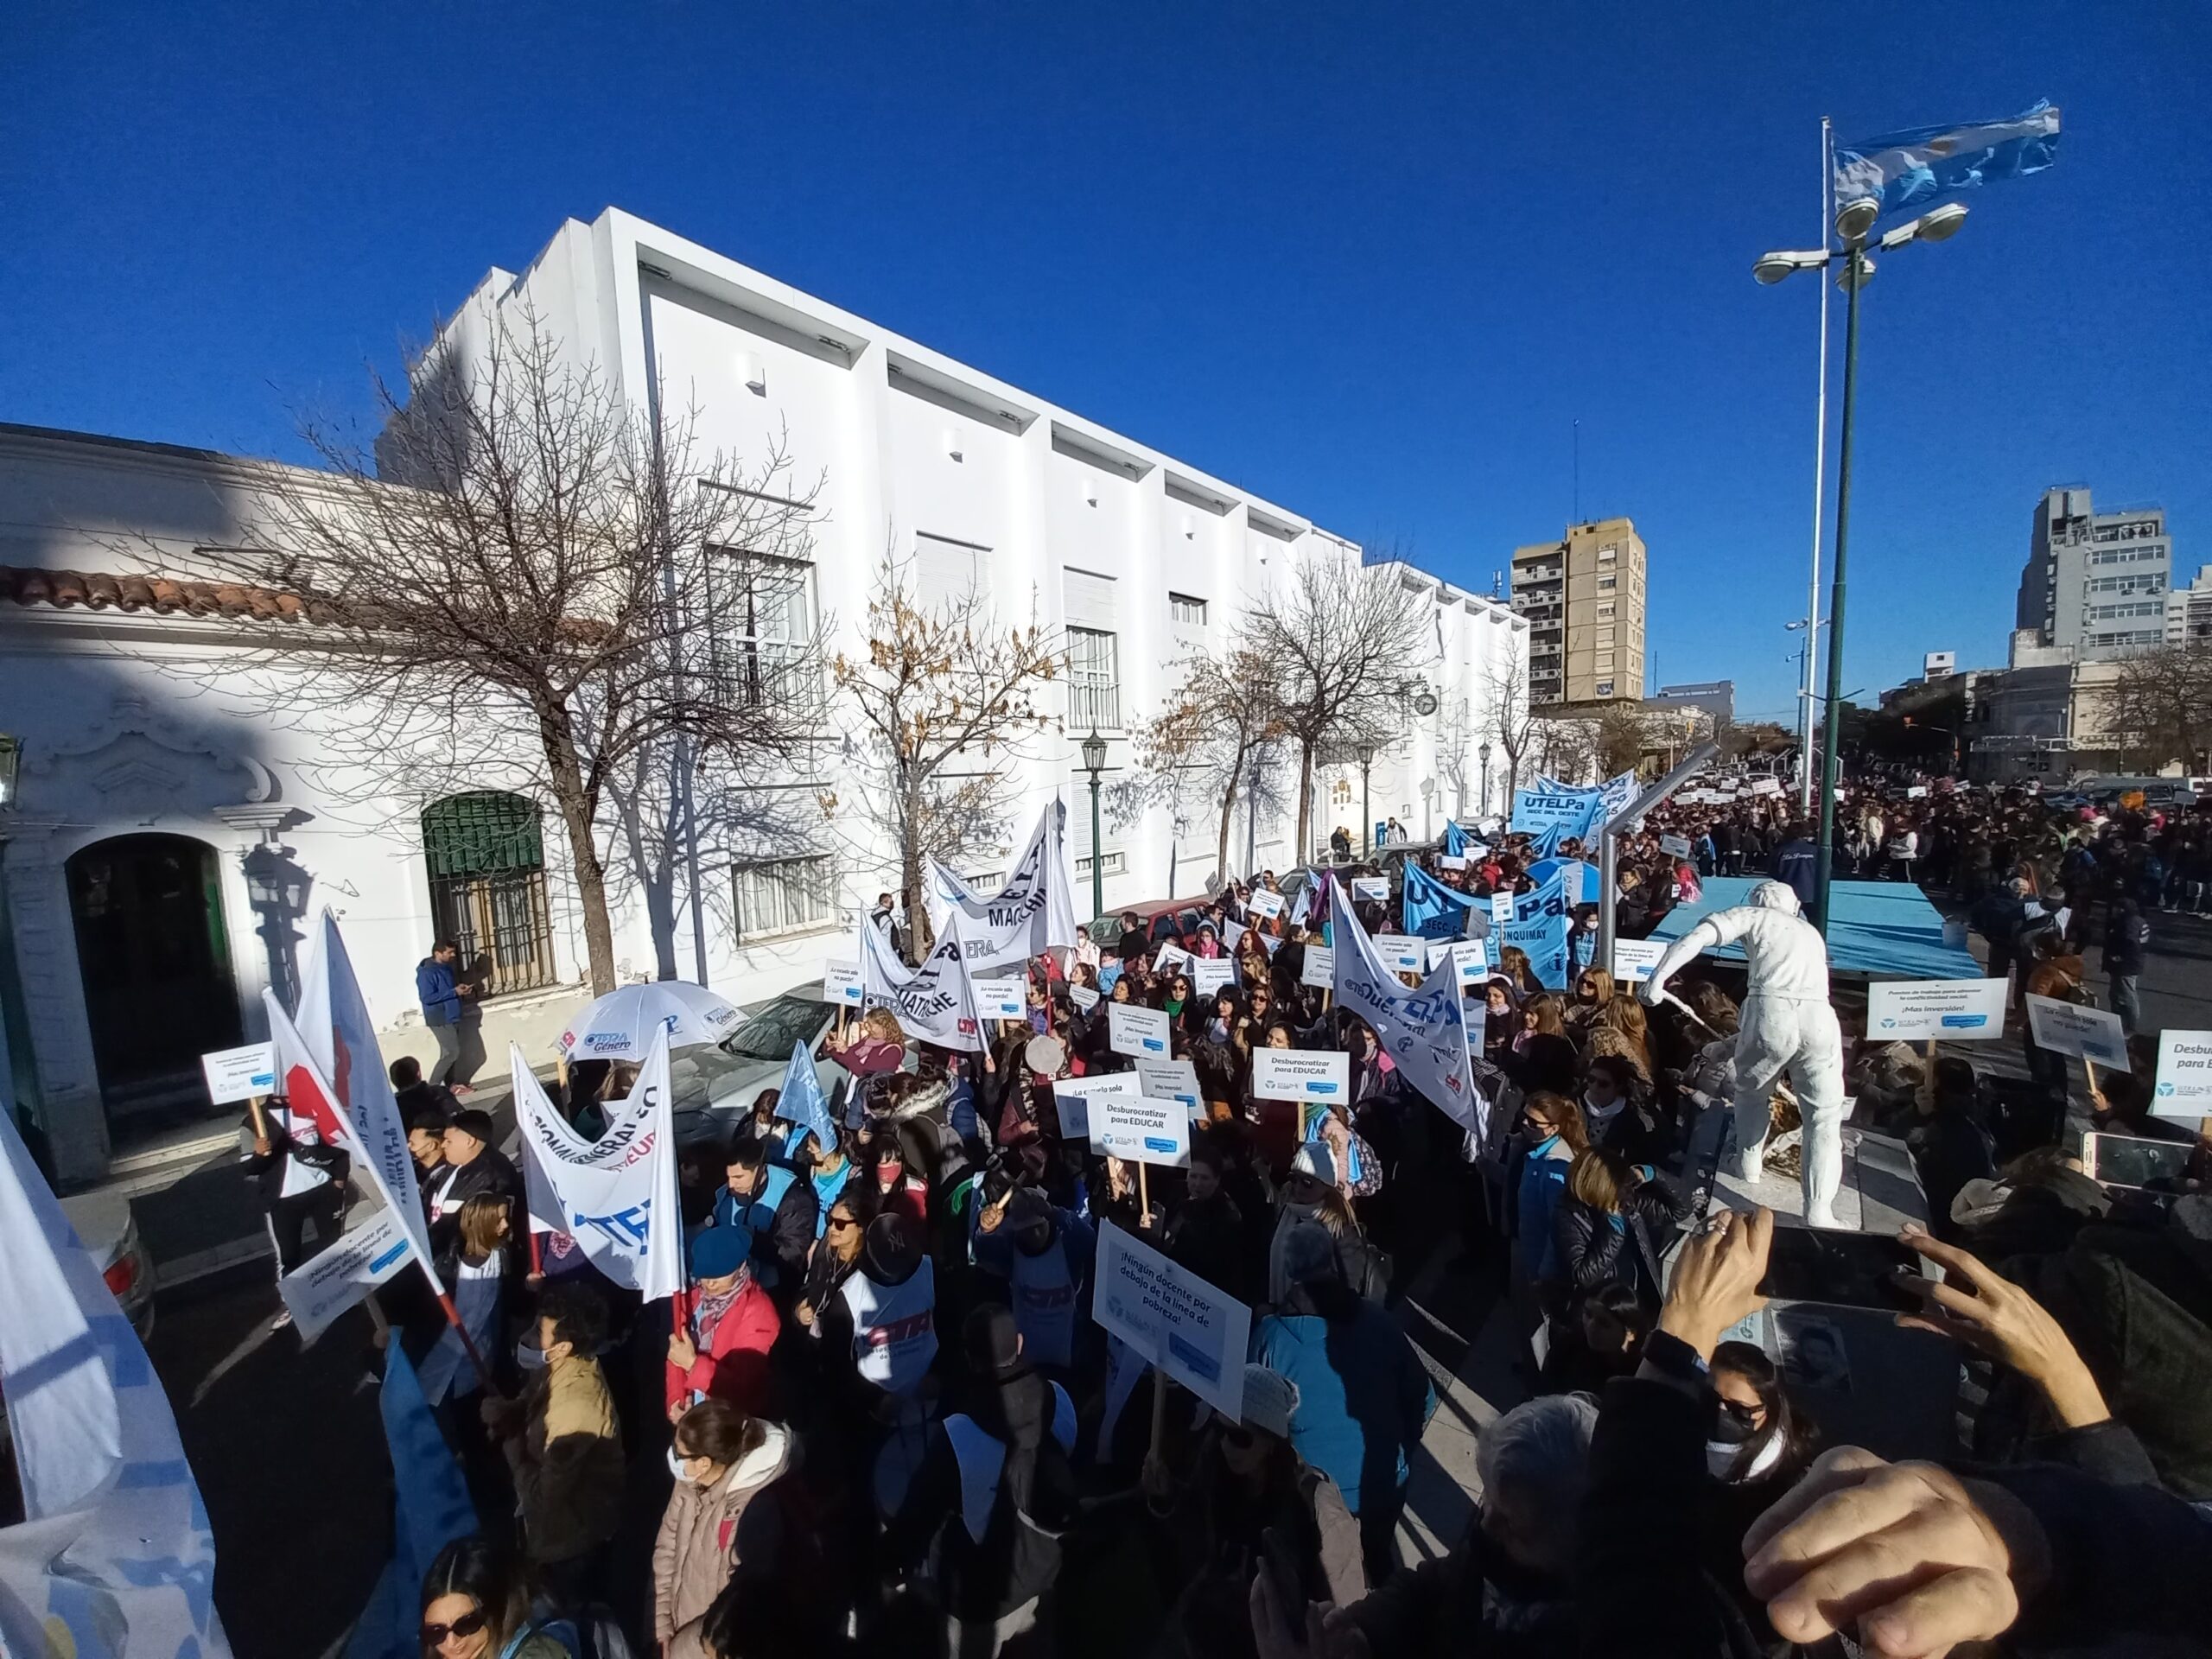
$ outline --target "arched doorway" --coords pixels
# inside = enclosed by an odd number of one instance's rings
[[[135,1112],[175,1106],[178,1094],[198,1088],[198,1056],[241,1041],[240,1018],[222,906],[217,854],[213,848],[186,836],[143,833],[111,838],[81,849],[67,861],[67,877],[89,1027],[111,1132],[122,1132]]]

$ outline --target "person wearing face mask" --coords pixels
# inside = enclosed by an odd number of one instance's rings
[[[734,1573],[789,1578],[806,1532],[788,1510],[781,1495],[798,1461],[794,1439],[784,1427],[740,1412],[725,1402],[710,1398],[692,1406],[677,1423],[667,1460],[676,1480],[661,1522],[652,1557],[654,1636],[665,1659],[706,1659],[701,1632],[706,1613]]]
[[[1325,1145],[1306,1144],[1298,1147],[1277,1203],[1277,1221],[1268,1254],[1268,1300],[1279,1306],[1287,1301],[1292,1284],[1288,1255],[1290,1242],[1300,1226],[1316,1226],[1331,1240],[1335,1249],[1338,1280],[1358,1295],[1378,1303],[1388,1294],[1389,1270],[1380,1253],[1370,1243],[1338,1182],[1335,1163]]]
[[[1581,1109],[1571,1099],[1545,1091],[1530,1095],[1522,1105],[1524,1150],[1518,1154],[1518,1177],[1508,1184],[1516,1198],[1512,1224],[1514,1237],[1512,1281],[1517,1286],[1533,1287],[1557,1279],[1552,1217],[1563,1193],[1573,1160],[1589,1142]]]
[[[790,1305],[817,1231],[818,1204],[814,1185],[784,1164],[770,1162],[770,1144],[762,1140],[741,1136],[733,1142],[727,1155],[725,1189],[717,1198],[711,1225],[741,1228],[751,1233],[750,1268],[755,1280],[783,1306]]]
[[[1033,1186],[1020,1186],[979,1211],[972,1251],[977,1269],[1002,1281],[1028,1363],[1048,1370],[1065,1370],[1073,1364],[1080,1330],[1088,1329],[1087,1300],[1096,1241],[1089,1223],[1052,1203],[1044,1192]]]
[[[517,1400],[495,1397],[482,1403],[482,1419],[493,1438],[503,1443],[514,1486],[526,1554],[556,1606],[570,1612],[604,1599],[606,1571],[614,1532],[620,1519],[626,1470],[619,1426],[596,1353],[607,1338],[607,1315],[597,1296],[586,1285],[555,1283],[547,1285],[539,1298],[536,1350],[543,1363]]]
[[[1166,1584],[1188,1575],[1166,1621],[1186,1655],[1211,1651],[1213,1632],[1243,1623],[1254,1567],[1276,1539],[1286,1544],[1301,1599],[1350,1605],[1365,1595],[1368,1585],[1357,1526],[1333,1480],[1301,1460],[1290,1443],[1290,1424],[1300,1396],[1288,1379],[1261,1364],[1245,1365],[1241,1422],[1216,1416],[1204,1427],[1190,1456],[1173,1460],[1147,1453],[1140,1479],[1148,1513],[1160,1527],[1159,1558]]]
[[[711,1395],[727,1400],[750,1414],[760,1414],[766,1406],[770,1379],[767,1360],[781,1327],[775,1304],[753,1277],[748,1267],[753,1234],[744,1227],[710,1227],[694,1236],[688,1253],[692,1282],[689,1320],[668,1339],[664,1395],[669,1421],[676,1422],[696,1399]]]
[[[1581,1103],[1583,1116],[1591,1144],[1618,1154],[1630,1162],[1656,1165],[1662,1161],[1669,1148],[1657,1114],[1641,1097],[1644,1091],[1630,1062],[1624,1057],[1601,1053],[1586,1063]]]

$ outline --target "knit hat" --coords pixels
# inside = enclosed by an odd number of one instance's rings
[[[751,1229],[740,1226],[711,1226],[696,1235],[690,1249],[690,1267],[695,1279],[717,1279],[734,1274],[744,1266],[749,1256],[752,1243]]]
[[[1249,1363],[1244,1367],[1242,1420],[1246,1426],[1287,1440],[1289,1436],[1291,1419],[1300,1405],[1300,1394],[1296,1385],[1280,1372],[1260,1363]]]

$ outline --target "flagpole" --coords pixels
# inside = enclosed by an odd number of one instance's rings
[[[1804,649],[1801,666],[1801,774],[1799,795],[1801,817],[1810,818],[1813,798],[1812,741],[1815,666],[1818,658],[1826,422],[1826,400],[1829,318],[1826,283],[1815,283],[1820,315],[1816,410],[1816,437],[1808,611],[1806,614]],[[1821,118],[1821,219],[1819,246],[1828,246],[1833,181],[1832,124],[1829,117]]]

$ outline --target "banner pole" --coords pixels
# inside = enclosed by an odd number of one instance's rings
[[[264,1111],[263,1096],[257,1095],[249,1096],[248,1103],[257,1140],[269,1140],[268,1129]]]
[[[1140,1228],[1150,1228],[1152,1215],[1148,1194],[1147,1164],[1139,1160],[1137,1167],[1141,1210]]]
[[[542,1278],[543,1274],[542,1236],[537,1229],[526,1225],[525,1229],[528,1237],[528,1248],[531,1274]]]
[[[1153,1369],[1154,1383],[1150,1428],[1149,1454],[1156,1458],[1162,1454],[1166,1415],[1166,1392],[1167,1380],[1163,1369],[1155,1364]]]

